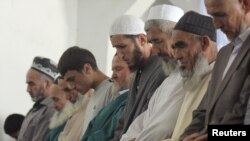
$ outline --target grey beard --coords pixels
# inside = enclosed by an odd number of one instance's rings
[[[44,95],[42,92],[39,92],[37,96],[33,97],[31,97],[32,101],[35,102],[36,102],[46,97]]]
[[[195,89],[199,84],[204,76],[205,75],[209,72],[210,72],[210,69],[209,64],[207,59],[201,55],[199,55],[196,62],[194,67],[193,70],[180,70],[181,75],[183,79],[183,86],[184,90],[191,91]]]
[[[110,92],[112,97],[110,98],[113,99],[114,99],[119,96],[119,91],[123,89],[118,85],[118,84],[114,82],[111,87]]]
[[[61,125],[67,121],[73,114],[76,111],[73,104],[69,101],[67,101],[64,106],[62,110],[60,111],[56,111],[52,117],[50,121],[49,128],[52,129],[57,127]]]
[[[175,71],[175,69],[177,65],[177,61],[173,59],[170,59],[167,61],[164,60],[162,63],[162,67],[165,74],[166,75],[168,76],[174,69]]]
[[[73,103],[67,100],[62,110],[60,111],[56,111],[52,117],[50,121],[49,128],[50,126],[50,130],[51,129],[55,128],[63,124],[64,123],[81,108],[83,108],[82,105],[83,107],[84,98],[86,98],[86,96],[79,93],[77,99],[75,103]]]

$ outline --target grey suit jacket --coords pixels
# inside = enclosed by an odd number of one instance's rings
[[[130,125],[136,117],[146,110],[148,106],[149,101],[154,92],[163,81],[166,77],[162,67],[162,58],[158,56],[151,56],[146,63],[141,73],[141,75],[139,81],[136,81],[136,77],[138,77],[138,71],[137,71],[134,79],[131,86],[127,103],[121,118],[119,121],[118,127],[117,127],[114,138],[113,137],[112,141],[118,141],[123,133],[125,133]],[[137,90],[137,86],[139,86],[138,88]]]
[[[243,44],[239,52],[226,74],[223,80],[222,79],[223,73],[229,59],[232,50],[232,46],[228,45],[220,50],[214,68],[209,86],[205,96],[196,111],[193,112],[193,119],[190,125],[186,129],[180,139],[182,139],[186,136],[192,133],[197,132],[206,132],[207,125],[216,124],[243,124],[244,119],[245,115],[247,102],[250,94],[250,41],[250,35],[247,39]]]
[[[50,119],[55,111],[53,107],[53,102],[51,98],[49,97],[47,97],[38,104],[37,102],[33,107],[26,116],[22,124],[19,135],[17,141],[43,141],[46,139],[49,132],[49,123]]]

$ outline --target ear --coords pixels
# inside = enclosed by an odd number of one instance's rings
[[[82,71],[83,72],[86,74],[90,74],[93,70],[92,66],[90,64],[86,63],[87,64],[84,64]]]
[[[45,80],[44,82],[44,86],[43,84],[45,90],[49,90],[51,83],[50,84],[49,80]]]
[[[250,10],[250,1],[248,0],[239,0],[240,5],[241,3],[242,9],[246,12],[244,13],[248,13]]]
[[[141,45],[147,44],[147,36],[144,34],[139,34],[138,38]]]
[[[201,39],[201,45],[203,53],[205,51],[206,51],[209,46],[210,42],[209,41],[209,37],[207,36],[202,36]]]

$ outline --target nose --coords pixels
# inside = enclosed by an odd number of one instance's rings
[[[53,105],[54,109],[57,109],[57,105],[54,101]]]
[[[74,82],[68,82],[67,85],[68,89],[73,90],[76,88],[75,84],[72,83]]]
[[[124,55],[124,53],[120,50],[122,49],[117,48],[117,53],[116,51],[117,56],[121,59],[123,59]]]
[[[180,60],[181,58],[181,53],[177,50],[179,49],[173,49],[174,57],[176,60]]]
[[[26,90],[29,94],[31,91],[31,89],[28,85]]]
[[[115,80],[117,79],[117,75],[114,71],[112,74],[112,79]]]
[[[153,54],[159,54],[161,52],[159,47],[153,44],[151,52]]]
[[[215,28],[218,29],[222,27],[222,24],[219,19],[215,18],[213,18],[213,23]]]

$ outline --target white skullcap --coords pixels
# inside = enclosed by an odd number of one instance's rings
[[[132,15],[123,15],[114,20],[113,24],[111,25],[110,32],[110,36],[115,35],[131,35],[146,34],[146,33],[144,29],[144,23],[141,19],[136,17]]]
[[[178,22],[181,17],[183,16],[184,12],[181,8],[171,5],[170,5],[162,4],[164,5],[159,5],[151,7],[147,20],[148,22],[148,20],[159,19],[166,20],[174,22]]]

